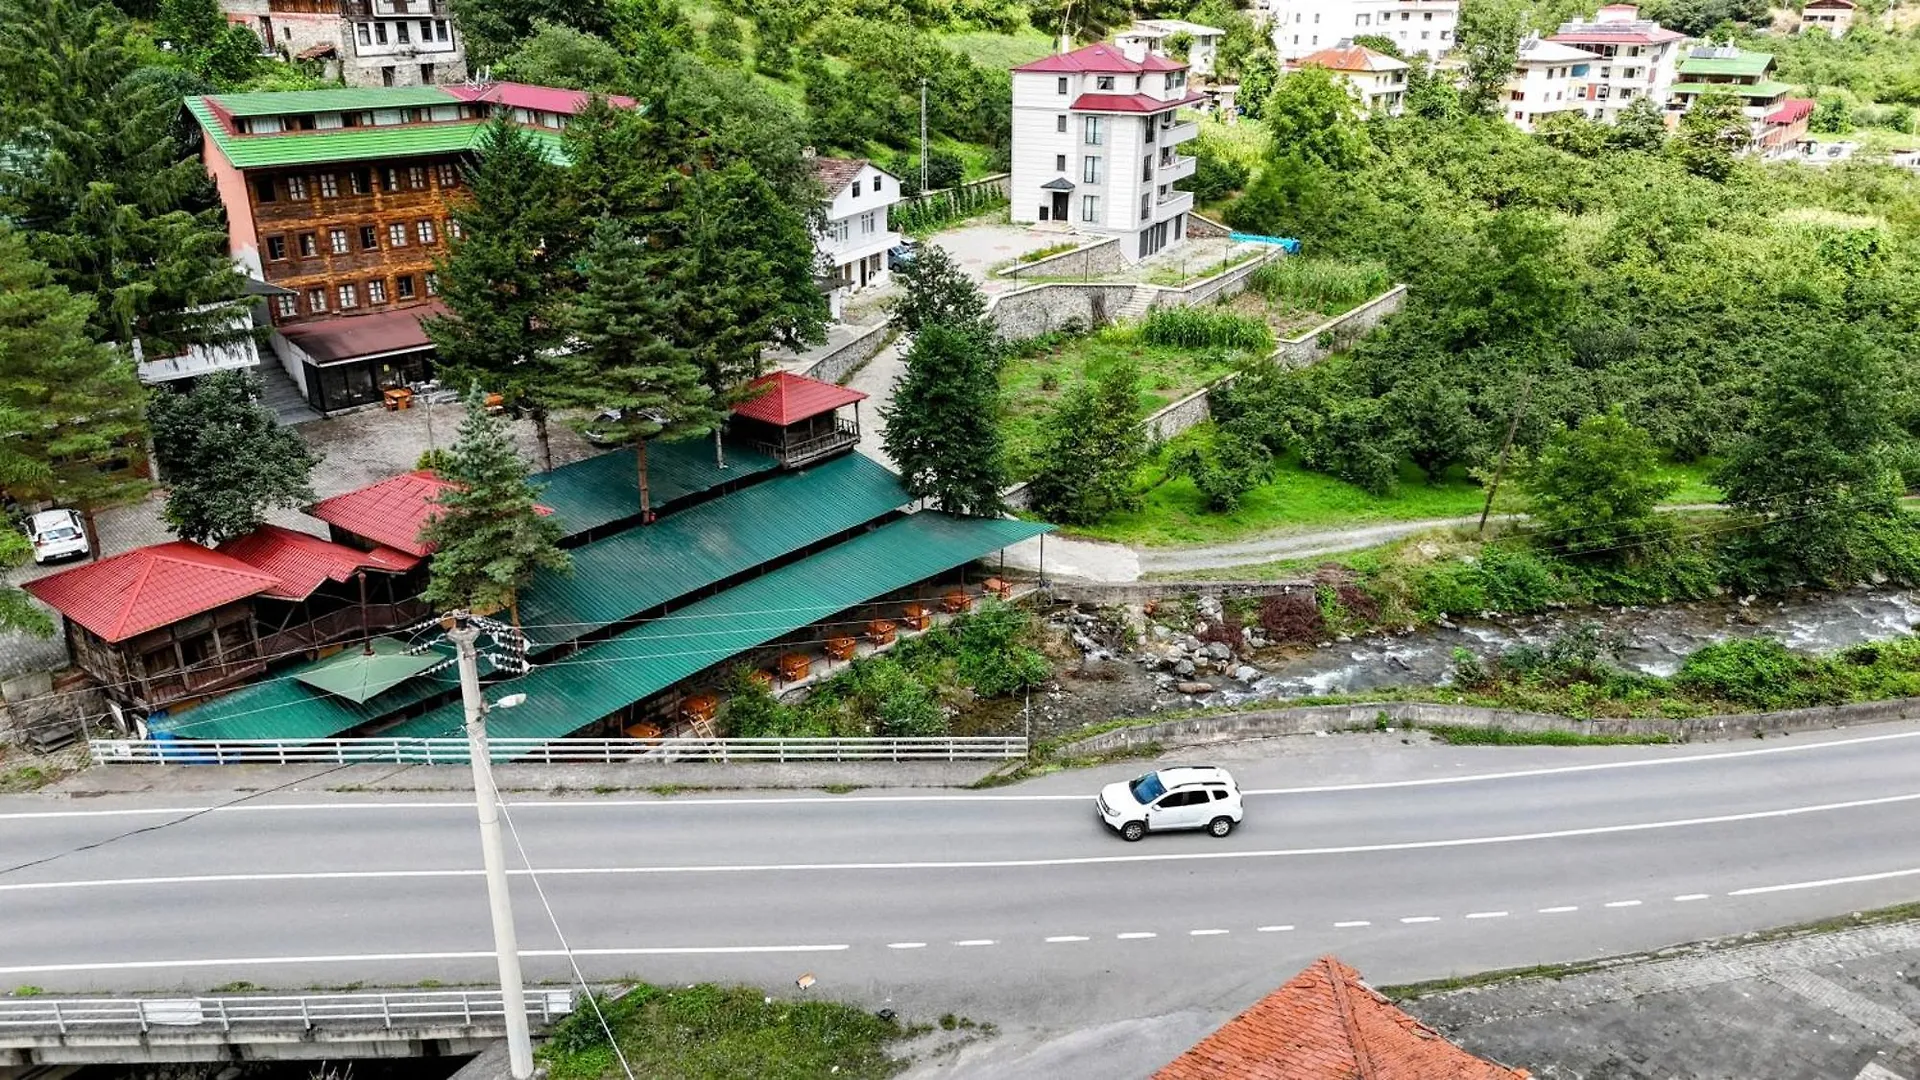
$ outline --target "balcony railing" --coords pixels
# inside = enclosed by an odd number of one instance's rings
[[[779,459],[785,466],[796,467],[857,444],[860,438],[859,427],[850,421],[835,416],[834,430],[802,439],[779,442],[758,442],[755,449]]]
[[[1181,156],[1175,155],[1171,161],[1162,163],[1159,168],[1159,179],[1164,182],[1173,182],[1193,175],[1196,168],[1196,159],[1191,156]]]
[[[1198,124],[1194,121],[1187,121],[1161,128],[1158,137],[1159,143],[1164,146],[1177,144],[1195,138],[1198,133]]]
[[[444,17],[448,10],[447,0],[338,0],[343,13],[351,17],[410,17],[429,16]]]
[[[1179,191],[1170,191],[1165,195],[1160,196],[1156,199],[1153,217],[1157,220],[1165,220],[1179,213],[1190,211],[1193,205],[1193,196],[1191,192]]]
[[[432,613],[431,606],[418,599],[394,604],[369,604],[363,609],[356,605],[330,612],[308,622],[261,635],[260,653],[265,656],[277,656],[313,648],[359,636],[364,632],[376,633],[415,622]]]

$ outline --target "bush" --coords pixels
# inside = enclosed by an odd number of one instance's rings
[[[1783,644],[1769,637],[1727,641],[1707,646],[1689,655],[1674,678],[1675,685],[1694,693],[1767,711],[1815,703],[1805,681],[1813,662],[1788,652]]]
[[[1170,476],[1183,476],[1192,480],[1196,488],[1207,500],[1208,508],[1218,512],[1232,512],[1246,494],[1262,483],[1272,474],[1272,458],[1264,444],[1231,428],[1221,428],[1211,423],[1203,423],[1183,434],[1175,445],[1168,447],[1167,471]]]
[[[1565,597],[1567,591],[1550,564],[1526,548],[1493,543],[1482,548],[1478,557],[1437,564],[1417,575],[1411,586],[1413,607],[1422,618],[1432,620],[1449,615],[1470,615],[1489,610],[1510,613],[1536,612]]]
[[[985,601],[978,611],[955,622],[951,629],[957,641],[956,660],[958,676],[978,695],[984,697],[1004,696],[1043,682],[1050,676],[1051,670],[1044,656],[1031,646],[1038,631],[1032,616],[1023,610],[997,601]]]
[[[1177,307],[1153,310],[1141,326],[1141,340],[1147,344],[1191,348],[1231,348],[1262,352],[1273,349],[1272,332],[1264,321],[1221,309]]]
[[[414,465],[415,470],[421,470],[439,472],[443,471],[452,460],[451,452],[444,448],[434,448],[422,452]]]
[[[1303,593],[1284,593],[1268,597],[1262,602],[1259,619],[1263,633],[1273,642],[1306,643],[1322,640],[1326,637],[1326,622],[1315,594]]]

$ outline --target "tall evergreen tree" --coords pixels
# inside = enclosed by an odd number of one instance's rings
[[[263,385],[258,373],[243,369],[219,372],[200,378],[189,393],[156,393],[149,407],[149,422],[162,479],[169,485],[165,519],[182,539],[214,544],[250,532],[262,523],[269,508],[298,508],[316,500],[309,477],[319,459],[294,430],[280,425],[273,411],[262,402]]]
[[[468,195],[453,205],[451,215],[459,230],[437,272],[438,288],[450,314],[423,322],[436,347],[443,379],[455,386],[480,385],[484,391],[500,394],[509,409],[534,421],[544,469],[553,466],[548,426],[567,342],[565,312],[576,274],[572,264],[571,215],[563,202],[559,171],[531,135],[501,115],[481,133],[476,164],[467,171]]]
[[[241,276],[229,256],[222,215],[210,180],[183,140],[177,80],[148,78],[139,68],[130,23],[107,0],[0,0],[0,85],[6,89],[0,112],[0,138],[9,148],[0,158],[0,215],[14,219],[61,285],[95,300],[87,331],[96,341],[126,343],[137,339],[149,355],[170,355],[192,345],[229,343],[249,333]]]
[[[725,418],[693,357],[673,341],[674,308],[669,295],[659,284],[666,256],[615,223],[602,224],[587,253],[586,284],[570,320],[578,347],[570,356],[569,375],[563,382],[573,404],[613,411],[619,417],[591,420],[595,427],[635,446],[640,506],[643,519],[651,519],[647,443],[656,437],[671,440],[697,436],[717,429]]]
[[[1139,424],[1139,369],[1131,360],[1124,360],[1070,389],[1048,421],[1046,437],[1038,456],[1039,468],[1030,488],[1035,509],[1055,519],[1076,524],[1092,523],[1111,513],[1137,506],[1139,499],[1133,481],[1147,450],[1147,439]]]
[[[0,484],[18,497],[49,500],[79,509],[88,518],[90,542],[97,543],[97,531],[91,527],[94,510],[144,491],[146,481],[95,467],[113,456],[136,453],[143,431],[141,412],[145,395],[124,352],[90,340],[87,330],[93,302],[55,283],[48,266],[30,256],[24,236],[0,222],[0,432]]]
[[[920,327],[905,358],[906,370],[896,387],[891,405],[882,411],[884,448],[899,469],[912,496],[931,500],[937,508],[956,514],[992,515],[1002,509],[1000,494],[1007,481],[1000,428],[998,374],[1002,358],[1001,345],[982,322],[955,323],[937,322]]]
[[[519,622],[517,598],[539,568],[562,572],[571,568],[570,556],[558,546],[561,526],[538,509],[536,487],[529,479],[527,466],[512,444],[505,427],[484,405],[485,392],[475,385],[466,396],[466,411],[458,437],[438,475],[453,485],[436,499],[436,509],[422,529],[420,539],[436,548],[430,564],[430,581],[422,597],[439,610],[509,610],[516,627]]]

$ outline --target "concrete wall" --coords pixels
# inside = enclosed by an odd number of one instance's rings
[[[1157,294],[1151,303],[1150,307],[1193,306],[1225,300],[1246,290],[1248,278],[1261,266],[1280,254],[1277,248],[1244,262],[1230,267],[1222,272],[1179,288],[1151,286]]]
[[[1392,726],[1442,725],[1497,728],[1527,732],[1563,731],[1583,734],[1668,735],[1680,741],[1751,736],[1755,734],[1825,730],[1853,725],[1920,718],[1920,699],[1905,699],[1764,713],[1723,715],[1682,720],[1656,719],[1584,719],[1456,705],[1402,702],[1300,707],[1205,715],[1114,730],[1072,743],[1074,753],[1096,754],[1134,749],[1151,744],[1174,747],[1275,736],[1376,728],[1383,714]]]
[[[890,322],[881,322],[873,325],[835,349],[815,359],[812,365],[797,373],[834,384],[841,382],[880,351],[892,337],[893,328]]]
[[[1348,347],[1365,335],[1386,318],[1402,309],[1405,301],[1406,285],[1400,284],[1361,306],[1335,317],[1294,338],[1281,340],[1273,355],[1276,362],[1293,367],[1306,366]]]
[[[1060,579],[1049,582],[1053,599],[1100,606],[1120,604],[1134,604],[1188,595],[1205,595],[1228,599],[1278,595],[1301,591],[1311,592],[1315,587],[1313,581],[1145,581],[1118,583]]]
[[[1122,270],[1129,265],[1118,238],[1107,238],[1072,250],[1014,266],[1000,272],[1000,276],[1011,278],[1034,277],[1060,278],[1069,277],[1093,278]]]

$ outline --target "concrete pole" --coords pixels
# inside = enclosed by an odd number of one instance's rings
[[[490,755],[486,727],[486,704],[480,687],[476,647],[477,630],[467,625],[465,619],[456,617],[456,627],[449,634],[457,649],[474,786],[509,1051],[510,1072],[514,1080],[531,1080],[534,1067],[515,926],[512,913],[496,792],[490,768]]]

